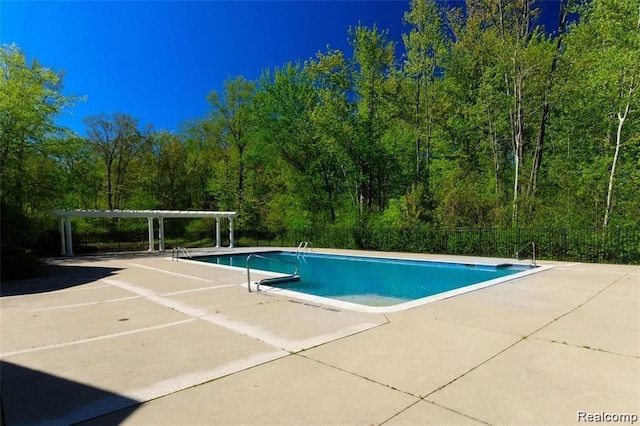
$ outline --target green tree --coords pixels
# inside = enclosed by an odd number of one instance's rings
[[[15,45],[0,45],[0,199],[2,214],[2,248],[29,247],[33,242],[37,230],[43,223],[52,222],[50,211],[58,202],[63,192],[60,173],[51,147],[59,142],[57,136],[63,131],[56,124],[56,117],[79,98],[62,95],[62,75],[42,65],[35,59],[28,64],[24,53]]]
[[[613,144],[607,183],[606,199],[602,223],[606,227],[610,222],[614,204],[614,190],[616,174],[623,146],[638,145],[640,127],[638,121],[638,109],[640,105],[640,8],[635,0],[594,0],[585,6],[581,13],[582,20],[572,31],[568,40],[567,55],[573,69],[576,86],[580,88],[578,95],[587,95],[592,99],[584,101],[586,105],[598,104],[602,109],[597,118],[603,122],[604,133],[597,134],[609,150]],[[637,173],[637,169],[631,167],[630,173]],[[633,179],[627,175],[627,180]]]
[[[186,151],[186,167],[189,184],[188,189],[191,201],[191,207],[198,209],[209,209],[220,208],[225,210],[231,209],[234,204],[233,199],[236,199],[233,195],[235,185],[232,180],[231,175],[228,147],[222,143],[220,124],[208,119],[199,119],[186,122],[181,129],[180,136]]]
[[[275,149],[275,154],[282,157],[285,163],[295,170],[294,182],[302,185],[293,193],[303,200],[310,212],[329,212],[329,219],[332,224],[336,219],[335,205],[338,182],[338,168],[331,147],[323,136],[321,128],[316,121],[316,112],[320,105],[318,89],[315,87],[309,71],[301,66],[289,63],[282,68],[277,68],[273,73],[265,72],[260,80],[260,89],[255,100],[256,114],[260,136],[265,145]]]
[[[353,145],[356,132],[356,105],[353,94],[353,69],[342,51],[328,48],[326,52],[318,52],[315,59],[308,60],[303,67],[309,73],[318,96],[318,103],[315,108],[312,117],[324,145],[331,156],[327,167],[333,167],[336,171],[334,178],[338,181],[341,188],[340,195],[348,194],[347,208],[355,208],[360,204],[358,172],[352,156],[349,151]],[[348,215],[354,212],[347,212]]]
[[[150,126],[140,130],[138,120],[126,114],[117,112],[111,115],[101,114],[88,117],[84,120],[87,127],[87,136],[89,143],[102,160],[105,167],[106,178],[107,208],[110,210],[122,208],[131,196],[131,182],[129,176],[131,164],[142,157],[147,149],[151,147],[151,131]]]
[[[404,63],[404,72],[410,82],[413,102],[406,104],[413,105],[413,112],[406,115],[407,121],[412,122],[415,134],[415,184],[425,183],[427,192],[429,188],[429,171],[431,152],[431,141],[437,94],[435,90],[439,70],[443,67],[443,61],[448,53],[449,41],[444,29],[445,24],[441,9],[435,0],[411,0],[410,10],[404,14],[404,23],[410,26],[410,32],[403,34],[406,56]],[[422,166],[426,160],[426,167]],[[426,147],[422,146],[426,141]]]
[[[153,136],[157,151],[156,160],[156,165],[157,173],[156,182],[158,207],[162,209],[181,210],[185,210],[192,206],[189,189],[188,162],[187,148],[184,143],[178,136],[165,132],[160,132]]]
[[[461,140],[464,156],[471,160],[469,166],[475,171],[492,163],[495,193],[498,200],[510,192],[511,202],[511,220],[514,225],[525,219],[530,222],[534,218],[523,216],[522,204],[532,203],[541,162],[545,130],[549,119],[550,80],[554,75],[554,61],[561,48],[537,25],[538,13],[532,0],[467,0],[466,14],[458,13],[450,16],[454,37],[450,59],[446,62],[445,75],[448,87],[453,88],[450,118],[447,128],[451,135]],[[529,166],[531,171],[528,186],[522,183]],[[507,180],[511,179],[511,192],[507,188]],[[457,117],[453,116],[456,110],[463,111]]]
[[[388,40],[388,31],[379,31],[375,25],[370,29],[360,25],[350,30],[350,40],[354,50],[352,63],[354,84],[353,88],[357,101],[357,107],[354,138],[346,145],[347,152],[356,166],[358,185],[359,213],[378,211],[383,209],[389,196],[390,175],[397,169],[396,160],[390,153],[383,141],[384,134],[389,129],[392,116],[390,115],[388,77],[394,71],[395,63],[394,54],[395,44]]]
[[[533,197],[536,193],[538,182],[538,178],[541,167],[547,131],[554,103],[554,89],[558,79],[557,74],[558,63],[561,57],[564,48],[563,43],[566,35],[568,14],[570,9],[569,0],[560,0],[558,21],[555,33],[555,47],[548,70],[546,87],[544,88],[542,98],[542,107],[538,129],[536,137],[536,143],[533,157],[529,182],[527,189],[527,197]]]
[[[212,108],[211,119],[219,124],[223,139],[221,143],[226,147],[232,148],[235,152],[237,164],[237,183],[236,194],[238,206],[242,206],[244,197],[244,186],[245,170],[244,155],[252,137],[251,131],[253,126],[250,105],[255,92],[255,83],[247,80],[243,77],[237,77],[224,82],[224,92],[220,96],[217,91],[211,92],[207,98]]]
[[[62,185],[65,190],[61,197],[59,207],[69,209],[99,209],[102,181],[102,177],[98,166],[100,158],[85,138],[74,135],[62,139],[52,146],[52,154],[65,181]]]

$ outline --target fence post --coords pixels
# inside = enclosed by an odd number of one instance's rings
[[[617,236],[616,241],[617,239],[616,246],[617,246],[615,251],[618,255],[617,263],[618,262],[624,263],[624,256],[625,258],[621,245],[621,237],[620,226],[616,227]]]
[[[447,226],[445,229],[445,254],[449,254],[449,229]]]

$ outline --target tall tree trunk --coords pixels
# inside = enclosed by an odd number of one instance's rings
[[[520,170],[522,165],[525,140],[524,135],[523,97],[523,81],[524,77],[522,69],[517,63],[516,57],[514,60],[514,67],[513,96],[514,104],[510,112],[510,116],[512,131],[512,147],[514,158],[514,176],[512,221],[515,225],[518,220],[518,210],[520,187],[519,179],[520,175]]]
[[[519,57],[520,50],[525,49],[531,37],[530,25],[531,15],[531,6],[533,2],[529,0],[524,0],[520,3],[518,3],[520,19],[516,19],[516,28],[512,59],[513,63],[513,103],[510,115],[512,134],[512,141],[515,166],[514,176],[513,205],[512,220],[513,224],[517,224],[519,217],[520,191],[520,183],[519,181],[521,170],[523,166],[523,156],[525,143],[524,102],[524,82],[526,75],[522,62],[524,60]],[[505,77],[508,83],[508,74]]]
[[[426,151],[426,170],[425,183],[428,189],[430,186],[430,164],[431,154],[430,147],[433,117],[431,113],[429,113],[429,118],[427,130],[427,135],[426,140],[427,144]]]
[[[243,157],[244,145],[239,145],[238,148],[239,157],[238,176],[238,186],[237,190],[238,198],[238,207],[242,205],[243,200],[244,172]]]
[[[488,100],[485,96],[485,102],[487,113],[489,132],[493,156],[493,171],[495,183],[495,187],[494,188],[496,196],[499,194],[499,166],[500,168],[499,159],[499,149],[498,142],[493,126],[493,122],[490,105]]]
[[[537,187],[538,172],[539,172],[542,160],[542,156],[547,123],[550,115],[549,96],[551,92],[553,84],[553,78],[557,66],[557,62],[559,57],[566,25],[568,10],[568,6],[566,1],[562,1],[560,7],[560,11],[558,29],[558,33],[556,41],[556,46],[551,64],[547,81],[547,86],[543,95],[543,103],[541,116],[532,163],[531,173],[527,190],[527,196],[530,197],[535,194]]]
[[[111,165],[107,165],[107,188],[108,208],[109,210],[113,210],[112,193],[112,174]]]
[[[320,165],[323,182],[324,189],[327,195],[329,204],[331,221],[332,224],[335,223],[336,217],[334,202],[334,192],[329,175],[328,168],[324,160],[320,159]]]
[[[625,121],[629,111],[630,105],[631,104],[627,103],[623,113],[618,112],[618,126],[616,138],[616,147],[609,179],[607,198],[606,207],[603,226],[606,227],[608,226],[611,209],[611,204],[613,187],[614,179],[615,172],[620,150],[622,129]]]
[[[415,119],[416,141],[415,151],[416,159],[416,170],[415,183],[419,184],[421,180],[421,131],[420,108],[420,89],[422,77],[419,77],[417,81],[416,93],[415,102]]]

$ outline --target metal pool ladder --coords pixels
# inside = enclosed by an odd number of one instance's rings
[[[191,259],[192,259],[192,257],[188,250],[184,247],[180,246],[172,248],[172,260],[178,261],[181,253],[184,257]]]
[[[531,245],[532,249],[532,255],[531,266],[537,266],[536,263],[536,253],[535,242],[532,241],[526,244],[517,251],[515,255],[517,260],[521,260],[520,255],[520,253],[530,245]]]
[[[308,241],[303,241],[299,243],[299,244],[296,251],[296,257],[303,255],[308,251],[310,245],[312,248],[312,242]]]
[[[250,264],[250,260],[254,258],[260,258],[268,260],[277,261],[288,264],[292,265],[296,268],[293,274],[284,276],[277,277],[265,278],[259,281],[256,288],[258,292],[260,289],[260,285],[266,283],[277,283],[293,281],[299,281],[300,277],[298,274],[298,267],[296,263],[280,259],[265,256],[253,253],[248,256],[246,260],[246,264],[248,281],[248,291],[251,292]]]

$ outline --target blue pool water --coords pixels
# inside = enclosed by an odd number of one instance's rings
[[[473,265],[426,261],[391,259],[307,253],[302,257],[290,252],[271,252],[260,254],[275,260],[255,257],[251,259],[251,269],[290,274],[294,272],[295,266],[281,262],[276,259],[297,263],[300,280],[272,285],[288,290],[374,306],[389,306],[437,294],[510,275],[530,269],[529,267],[516,265],[497,266]],[[217,264],[246,268],[247,253],[242,255],[200,257],[196,260]]]

